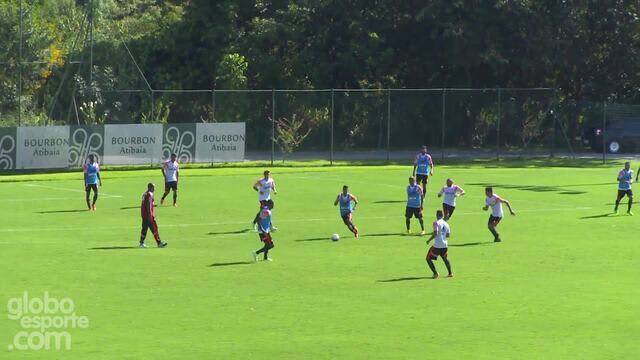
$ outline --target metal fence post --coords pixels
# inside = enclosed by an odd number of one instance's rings
[[[442,108],[441,129],[441,161],[443,161],[444,163],[445,153],[445,137],[446,107],[446,88],[444,88],[442,94]]]
[[[557,121],[555,111],[554,113],[553,107],[550,111],[550,114],[552,117],[553,126],[552,131],[552,137],[551,152],[550,156],[551,158],[555,157],[556,134]]]
[[[216,108],[216,103],[215,92],[216,92],[215,88],[213,89],[212,90],[212,122],[216,122],[215,112]]]
[[[602,163],[605,164],[606,162],[606,123],[607,109],[607,105],[606,101],[603,101],[603,118],[602,129],[603,127],[602,134]]]
[[[500,136],[501,116],[501,89],[499,88],[497,89],[498,95],[498,102],[497,123],[497,141],[496,156],[498,162],[500,159]]]
[[[275,118],[276,114],[275,93],[275,89],[272,89],[272,131],[271,152],[271,165],[272,167],[274,163],[275,143]]]
[[[21,124],[22,106],[22,70],[23,61],[22,57],[23,43],[23,18],[22,20],[23,15],[22,0],[20,0],[19,7],[19,49],[18,74],[19,72],[18,81],[18,126],[22,125]]]
[[[334,89],[331,89],[331,123],[330,144],[330,165],[333,165],[334,149]]]
[[[391,161],[390,160],[390,142],[391,114],[391,91],[389,88],[387,91],[387,121],[387,162]]]
[[[151,90],[151,122],[154,123],[155,121],[155,97],[154,90]]]

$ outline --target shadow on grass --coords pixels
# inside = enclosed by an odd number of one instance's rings
[[[249,229],[244,229],[240,230],[223,232],[209,232],[208,235],[221,235],[238,234],[247,233],[251,230]]]
[[[214,263],[210,265],[207,266],[209,267],[222,267],[227,266],[244,265],[248,265],[254,263],[250,261],[240,261],[238,262],[234,262],[218,263]]]
[[[470,246],[487,245],[495,243],[492,241],[490,242],[476,242],[457,244],[450,244],[447,246],[452,247],[465,247]]]
[[[393,236],[397,236],[404,235],[401,233],[375,233],[371,234],[365,234],[359,235],[360,238],[369,237],[380,237]],[[332,239],[328,236],[326,237],[320,237],[303,239],[295,240],[296,242],[300,242],[321,241],[332,241]],[[351,239],[356,240],[355,238],[350,237]]]
[[[333,240],[331,238],[327,236],[328,237],[322,237],[312,238],[302,239],[294,240],[297,242],[301,242],[318,241],[329,241]]]
[[[388,282],[393,282],[408,281],[423,280],[427,279],[431,279],[433,278],[428,276],[424,276],[422,277],[403,277],[390,279],[382,280],[377,280],[377,282],[387,283]]]
[[[397,233],[382,233],[364,234],[359,236],[362,237],[378,237],[395,236],[400,236],[404,235],[403,233],[399,233],[395,232]]]
[[[596,215],[585,216],[578,218],[581,219],[592,219],[610,217],[616,217],[616,215],[610,212],[608,213]]]
[[[44,214],[63,213],[70,213],[83,212],[87,212],[90,210],[86,209],[74,209],[72,210],[60,210],[42,211],[36,212],[36,213],[40,214]]]
[[[403,203],[407,201],[405,200],[381,200],[379,201],[373,201],[374,204],[386,204]]]
[[[140,247],[138,246],[111,246],[109,247],[99,247],[89,248],[89,250],[119,250],[132,249],[136,249]]]
[[[538,192],[555,192],[559,194],[568,195],[578,195],[585,194],[587,191],[582,191],[570,190],[563,187],[565,185],[556,186],[523,185],[505,184],[481,183],[468,183],[464,185],[480,186],[485,187],[492,186],[498,189],[511,189],[527,191]],[[601,183],[597,184],[592,184],[566,185],[568,187],[586,186],[590,186],[611,185],[610,183]]]

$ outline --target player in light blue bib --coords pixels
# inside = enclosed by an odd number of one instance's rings
[[[412,176],[416,177],[417,184],[421,184],[423,192],[421,207],[423,206],[424,198],[426,197],[426,193],[428,181],[429,176],[433,176],[433,169],[434,167],[432,158],[430,154],[428,154],[426,146],[422,146],[420,153],[417,154],[414,163],[413,171]]]
[[[100,167],[93,154],[89,154],[88,161],[83,167],[84,179],[86,199],[88,210],[96,211],[96,204],[98,196],[98,189],[102,184],[100,176]],[[94,192],[93,200],[94,201],[90,202],[90,193],[92,189]]]
[[[614,212],[617,216],[620,201],[626,196],[628,197],[628,208],[627,212],[629,215],[633,215],[632,211],[631,211],[633,200],[632,184],[633,178],[633,171],[630,167],[630,162],[625,162],[624,168],[620,170],[617,177],[618,185],[618,192],[615,204]]]
[[[422,208],[422,204],[423,192],[422,188],[416,182],[416,180],[413,176],[409,178],[409,184],[407,187],[407,194],[408,198],[407,203],[405,214],[406,222],[406,228],[407,234],[411,234],[410,225],[410,221],[412,217],[418,218],[421,228],[421,235],[425,234],[424,228]]]
[[[272,214],[270,210],[267,205],[264,205],[261,210],[259,215],[258,224],[258,231],[260,239],[264,244],[262,248],[252,253],[254,261],[257,261],[258,255],[262,253],[265,261],[273,261],[268,255],[269,250],[275,247],[271,235],[272,226],[271,221]]]
[[[352,219],[352,215],[358,203],[357,198],[353,195],[349,193],[349,189],[347,185],[343,185],[342,193],[340,193],[337,197],[334,203],[334,207],[339,204],[340,214],[343,221],[348,228],[355,236],[355,238],[359,238],[359,231],[357,227],[353,224]]]

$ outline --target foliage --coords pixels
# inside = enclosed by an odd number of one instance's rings
[[[276,121],[276,141],[284,154],[290,154],[298,148],[311,132],[312,128],[308,126],[310,120],[302,114],[294,114],[289,118],[281,118]],[[285,157],[283,155],[283,163]]]

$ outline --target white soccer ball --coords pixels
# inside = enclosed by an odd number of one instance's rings
[[[334,241],[338,241],[340,238],[341,237],[337,234],[333,234],[331,238],[333,242]]]

